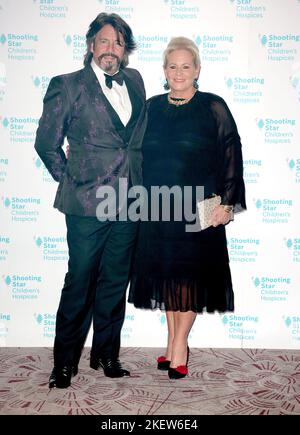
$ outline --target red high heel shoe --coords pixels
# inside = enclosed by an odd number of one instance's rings
[[[177,379],[184,378],[188,373],[188,368],[189,352],[189,348],[187,345],[187,356],[186,365],[182,365],[178,366],[175,368],[169,367],[168,371],[168,375],[170,379]]]
[[[158,370],[162,370],[167,371],[169,369],[170,365],[170,361],[165,358],[167,357],[163,356],[161,356],[157,358],[157,368]]]

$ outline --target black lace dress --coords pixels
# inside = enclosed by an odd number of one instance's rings
[[[143,142],[143,170],[144,184],[148,192],[148,215],[151,216],[150,186],[181,186],[204,186],[205,198],[214,193],[222,195],[222,204],[233,204],[236,212],[246,208],[241,145],[235,122],[224,100],[216,95],[197,91],[189,103],[178,107],[168,103],[166,94],[156,96],[148,100],[148,125]],[[234,299],[226,240],[225,227],[221,225],[196,232],[186,232],[186,219],[179,221],[174,219],[174,203],[171,209],[171,221],[163,221],[161,212],[157,221],[146,221],[140,223],[128,300],[138,308],[169,310],[174,311],[215,312],[234,311]],[[196,197],[193,191],[192,203],[194,213],[196,205]]]

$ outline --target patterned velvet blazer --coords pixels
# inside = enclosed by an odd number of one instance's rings
[[[123,69],[124,77],[132,106],[132,116],[128,123],[125,127],[103,93],[98,80],[92,68],[88,65],[80,71],[55,77],[51,80],[44,99],[43,111],[36,134],[35,148],[51,175],[59,184],[55,200],[54,206],[64,213],[82,216],[95,216],[97,204],[96,192],[99,186],[110,185],[118,191],[119,177],[126,178],[134,185],[142,184],[142,162],[141,147],[146,125],[145,91],[143,81],[138,71],[130,68]],[[69,144],[70,152],[67,160],[62,148],[65,138]]]

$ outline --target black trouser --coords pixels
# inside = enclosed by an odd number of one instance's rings
[[[129,280],[132,255],[135,243],[137,227],[138,224],[130,221],[101,222],[93,217],[82,217],[67,215],[66,218],[69,253],[68,271],[66,275],[56,319],[56,334],[54,346],[54,361],[57,366],[70,366],[78,364],[83,346],[92,320],[94,330],[91,355],[97,357],[104,357],[117,358],[119,354],[121,329],[124,321],[125,309],[125,295]]]

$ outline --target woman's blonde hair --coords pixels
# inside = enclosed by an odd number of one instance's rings
[[[195,67],[200,67],[201,63],[199,52],[197,45],[191,40],[189,38],[183,37],[175,37],[170,40],[170,41],[168,45],[163,54],[163,66],[165,69],[167,65],[168,55],[172,52],[179,49],[182,49],[190,51],[193,57],[194,61]]]

